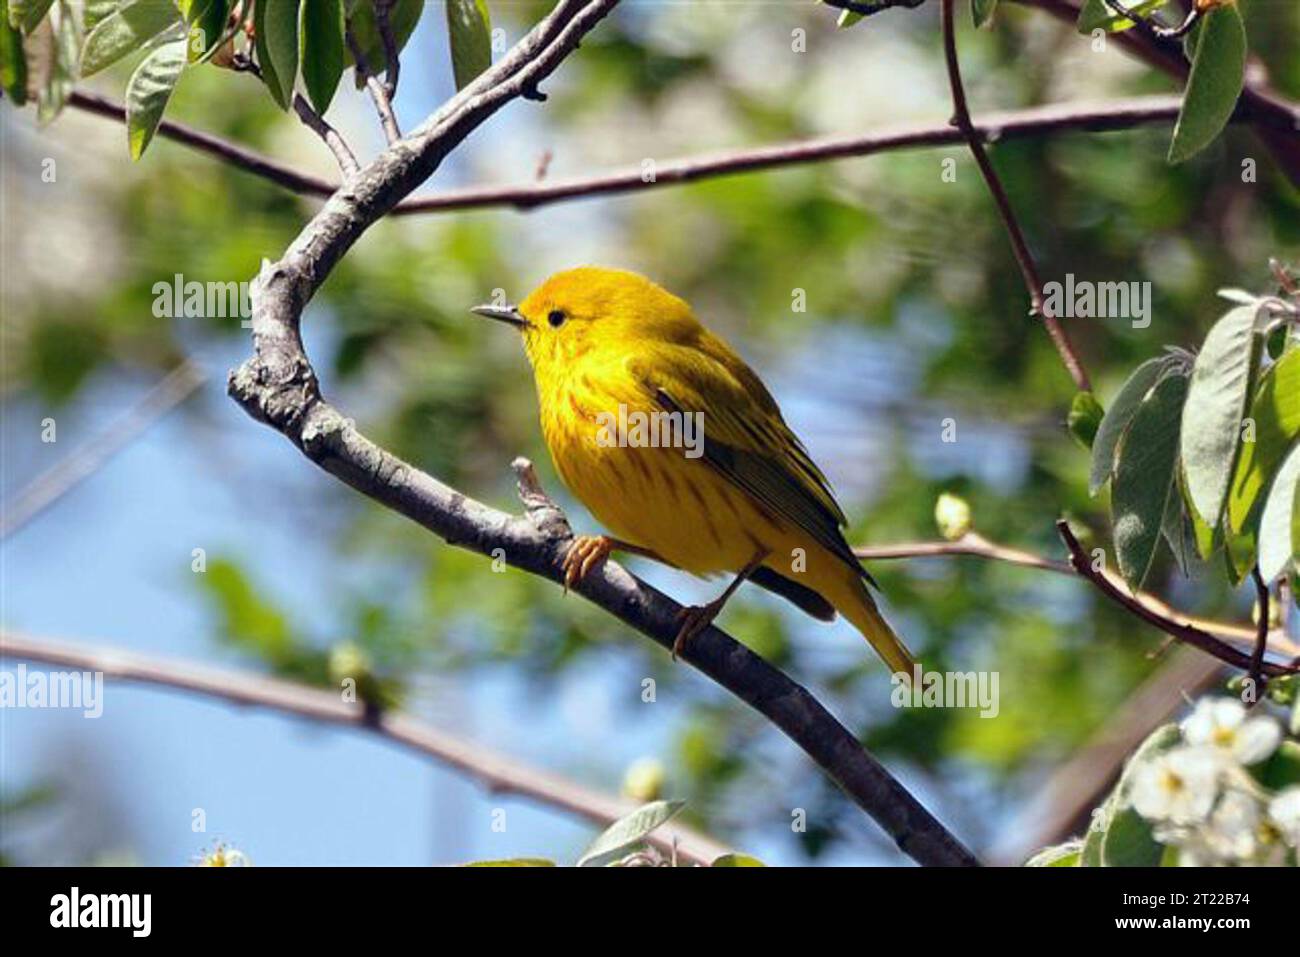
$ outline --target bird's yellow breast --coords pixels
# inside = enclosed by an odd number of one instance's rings
[[[761,549],[776,550],[786,538],[779,523],[755,505],[747,495],[719,475],[702,457],[689,455],[699,445],[685,446],[686,438],[697,439],[683,428],[674,433],[669,419],[649,417],[666,415],[635,388],[616,385],[628,377],[599,366],[601,360],[594,356],[589,363],[576,362],[564,376],[538,382],[542,432],[558,472],[569,489],[614,536],[652,551],[668,562],[694,574],[705,575],[742,568]],[[610,423],[631,424],[630,430],[610,429]],[[636,431],[635,425],[649,422],[659,424]],[[662,444],[676,437],[680,444]]]

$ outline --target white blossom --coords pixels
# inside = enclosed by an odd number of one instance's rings
[[[1212,813],[1206,828],[1206,842],[1213,849],[1215,856],[1226,861],[1243,863],[1253,860],[1260,850],[1261,840],[1262,808],[1258,800],[1243,791],[1231,790],[1224,794]]]
[[[1272,755],[1281,741],[1281,728],[1275,720],[1266,716],[1248,717],[1244,707],[1238,700],[1227,698],[1207,699],[1198,702],[1194,711],[1180,726],[1187,744],[1206,746],[1242,765],[1256,764]]]
[[[1285,789],[1278,793],[1269,804],[1268,812],[1271,822],[1281,833],[1285,841],[1293,847],[1300,847],[1300,786],[1294,786]]]
[[[1214,806],[1219,790],[1219,782],[1222,766],[1220,757],[1209,748],[1184,746],[1163,753],[1143,763],[1134,770],[1130,796],[1134,807],[1143,818],[1180,826],[1204,821]]]

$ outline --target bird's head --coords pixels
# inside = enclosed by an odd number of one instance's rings
[[[686,343],[694,341],[701,329],[688,304],[643,276],[624,270],[587,266],[554,273],[516,306],[486,305],[476,307],[471,311],[519,327],[528,357],[537,372],[559,372],[592,351],[611,349],[633,354],[646,345],[665,342]]]

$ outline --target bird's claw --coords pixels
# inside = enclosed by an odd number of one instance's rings
[[[683,607],[676,616],[681,626],[671,648],[671,659],[675,662],[689,641],[710,626],[720,610],[720,606],[716,601],[702,606],[695,605]]]
[[[605,536],[577,536],[572,541],[563,562],[564,576],[564,589],[565,593],[585,578],[592,569],[609,555],[612,550],[611,540]]]

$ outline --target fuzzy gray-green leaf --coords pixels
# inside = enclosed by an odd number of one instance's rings
[[[1137,409],[1119,448],[1112,497],[1112,514],[1115,544],[1120,572],[1132,588],[1140,587],[1149,569],[1158,544],[1169,497],[1174,487],[1179,445],[1180,421],[1189,381],[1182,375],[1169,375],[1161,380]]]

